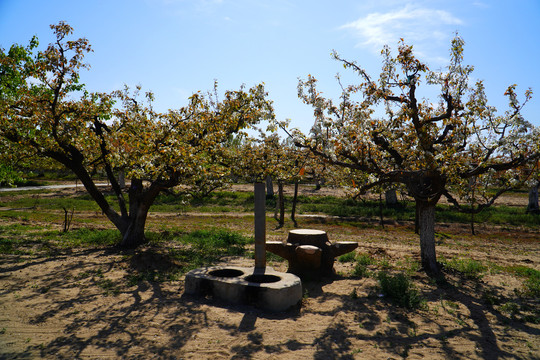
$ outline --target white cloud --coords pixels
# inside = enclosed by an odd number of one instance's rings
[[[360,40],[359,46],[366,47],[372,51],[378,53],[384,45],[395,46],[401,37],[406,43],[414,45],[417,55],[429,53],[431,58],[438,57],[429,50],[442,44],[446,50],[450,44],[449,40],[459,25],[464,23],[448,11],[417,7],[408,5],[401,9],[387,12],[373,12],[353,22],[345,24],[340,28],[351,30]]]
[[[480,1],[475,1],[473,4],[475,7],[483,9],[487,9],[490,8],[490,5],[484,2]]]

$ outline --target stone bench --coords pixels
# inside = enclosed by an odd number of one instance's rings
[[[336,257],[355,250],[358,246],[357,242],[342,241],[331,243],[325,231],[308,229],[296,229],[290,231],[286,242],[274,241],[266,242],[266,250],[279,256],[287,260],[289,265],[288,272],[295,274],[304,279],[315,279],[320,277],[334,274],[334,269],[333,267]]]

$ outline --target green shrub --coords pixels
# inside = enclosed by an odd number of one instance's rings
[[[245,250],[244,246],[250,241],[250,239],[240,234],[223,229],[211,229],[207,230],[198,230],[185,235],[180,240],[181,242],[190,244],[201,251],[206,251],[213,253],[228,255],[240,255],[244,254]]]
[[[364,254],[360,254],[356,257],[356,261],[358,264],[365,265],[371,265],[375,264],[376,260],[371,257],[371,255],[363,253]]]
[[[83,228],[79,229],[75,229],[67,232],[51,231],[46,233],[45,237],[51,240],[59,240],[61,246],[66,247],[102,246],[109,245],[113,245],[119,243],[121,239],[120,231],[114,229],[108,230],[99,230]]]
[[[349,262],[353,262],[355,261],[356,253],[353,251],[340,256],[339,255],[338,261],[344,263]]]
[[[442,256],[441,261],[445,267],[462,273],[465,277],[473,279],[478,279],[482,277],[484,273],[488,268],[479,261],[468,258],[453,258],[448,260],[443,257]]]
[[[540,271],[536,270],[532,268],[520,265],[515,266],[509,266],[508,270],[518,276],[526,278],[523,284],[524,290],[523,295],[528,296],[539,298],[540,296]]]
[[[353,276],[359,277],[361,278],[365,277],[369,277],[371,274],[366,265],[360,263],[356,263],[355,267],[353,271]]]
[[[422,298],[409,277],[402,273],[399,273],[395,275],[391,275],[386,272],[383,271],[379,272],[377,277],[379,282],[380,289],[382,293],[398,305],[410,309],[418,308],[425,302]]]
[[[533,297],[540,298],[540,278],[536,277],[529,277],[531,278],[526,279],[523,285],[524,287],[524,295]]]
[[[199,230],[183,235],[176,239],[178,241],[189,246],[178,249],[170,248],[167,254],[181,264],[182,271],[187,271],[199,267],[211,265],[224,256],[231,256],[246,255],[245,245],[252,240],[240,234],[223,229],[212,229],[208,230]]]
[[[14,170],[11,166],[7,165],[0,164],[0,187],[12,187],[17,185],[18,184],[23,183],[24,180],[19,172]]]

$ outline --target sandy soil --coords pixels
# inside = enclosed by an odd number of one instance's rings
[[[300,308],[281,313],[268,313],[249,306],[232,305],[207,298],[183,296],[183,278],[168,282],[133,281],[134,275],[175,267],[160,248],[145,247],[134,251],[107,249],[80,249],[33,255],[0,255],[0,359],[337,359],[540,359],[540,324],[522,320],[525,315],[540,311],[539,299],[522,299],[519,295],[523,279],[504,272],[491,271],[480,280],[468,279],[456,273],[447,273],[448,284],[438,285],[421,272],[413,273],[413,279],[426,302],[425,307],[415,310],[401,309],[378,292],[376,279],[353,277],[351,263],[336,263],[336,276],[303,283],[305,296]],[[438,255],[448,257],[462,255],[501,266],[522,265],[540,270],[540,233],[536,231],[495,230],[480,226],[478,237],[465,236],[466,230],[450,225],[439,225],[438,230],[453,236],[438,239]],[[304,220],[304,225],[328,231],[332,240],[345,239],[359,242],[358,253],[367,253],[379,260],[385,259],[394,267],[404,267],[418,257],[417,239],[408,228],[396,225],[382,229],[338,226],[319,221]],[[252,266],[254,261],[244,258],[225,258],[223,264]],[[182,217],[162,215],[158,221],[196,221],[188,215]],[[286,229],[278,230],[270,229],[269,239],[278,239],[286,236]],[[277,270],[286,271],[286,262],[269,262]],[[379,271],[382,265],[371,265],[370,270]],[[519,311],[507,311],[518,305]]]

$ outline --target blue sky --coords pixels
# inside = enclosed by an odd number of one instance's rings
[[[329,96],[337,97],[340,90],[334,76],[339,72],[347,83],[356,79],[329,55],[334,49],[346,59],[355,60],[375,77],[380,71],[382,45],[388,44],[395,49],[400,38],[413,45],[417,55],[433,69],[445,67],[451,38],[457,30],[465,41],[465,62],[475,66],[473,77],[484,80],[490,102],[502,111],[507,107],[503,94],[508,85],[516,83],[521,94],[530,86],[536,94],[523,113],[529,121],[540,126],[540,71],[538,66],[540,55],[540,0],[470,0],[441,1],[345,0],[321,1],[267,0],[100,0],[86,1],[64,0],[0,0],[0,47],[7,49],[13,43],[26,44],[33,35],[38,35],[43,48],[53,39],[48,25],[64,20],[75,28],[75,36],[88,38],[95,52],[85,58],[92,68],[82,73],[82,81],[93,91],[109,91],[139,84],[156,94],[156,107],[162,111],[184,105],[188,96],[199,90],[212,90],[214,78],[219,82],[221,90],[238,88],[243,84],[249,86],[264,82],[280,119],[290,118],[293,125],[307,132],[313,123],[312,110],[297,98],[297,80],[311,74],[320,80],[320,90]]]

